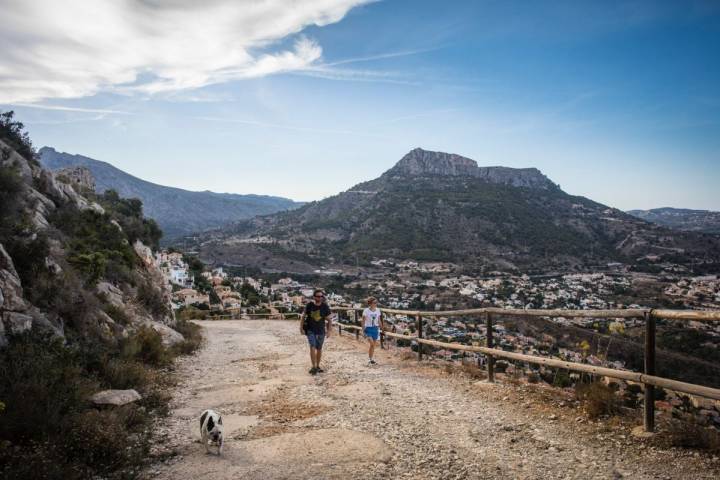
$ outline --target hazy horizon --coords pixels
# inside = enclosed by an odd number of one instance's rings
[[[720,211],[720,56],[720,5],[713,2],[537,2],[457,2],[450,8],[432,2],[344,0],[287,4],[279,0],[253,4],[215,0],[203,5],[180,0],[162,6],[139,1],[120,3],[50,2],[2,0],[8,27],[0,33],[0,109],[15,110],[36,144],[104,161],[146,181],[190,190],[282,196],[299,201],[320,200],[380,175],[414,147],[459,154],[474,159],[481,166],[536,167],[566,191],[624,210],[667,207]]]

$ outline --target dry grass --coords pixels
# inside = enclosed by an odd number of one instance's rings
[[[672,446],[681,448],[705,450],[712,453],[720,453],[720,432],[712,427],[706,427],[698,424],[691,419],[671,419],[668,424],[667,429],[667,434],[669,441]]]
[[[405,361],[412,360],[417,360],[417,354],[416,352],[408,351],[403,351],[400,355],[401,360]]]
[[[612,388],[601,382],[592,382],[594,383],[578,384],[575,388],[576,398],[581,402],[588,417],[593,419],[604,416],[611,416],[620,413],[620,400],[617,396]]]
[[[486,371],[472,364],[457,364],[449,363],[444,366],[445,372],[451,375],[459,375],[464,376],[470,378],[474,380],[479,380],[486,379],[487,377]]]

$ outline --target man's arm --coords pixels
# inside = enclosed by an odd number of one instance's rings
[[[325,318],[326,324],[326,336],[330,336],[331,332],[332,322],[332,315],[333,315],[332,311],[331,311],[328,306],[328,312]]]
[[[305,323],[306,313],[304,310],[303,312],[300,316],[300,333],[304,335],[306,334],[306,332],[304,328]]]

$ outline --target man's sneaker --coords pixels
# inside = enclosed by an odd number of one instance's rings
[[[373,359],[370,359],[369,362],[370,364],[375,365],[378,363]]]
[[[316,373],[324,373],[324,370],[322,368],[318,367],[316,369]]]
[[[310,369],[309,372],[312,375],[314,375],[318,373],[318,368],[314,367]]]

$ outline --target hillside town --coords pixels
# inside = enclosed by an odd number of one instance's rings
[[[631,294],[639,281],[649,281],[626,273],[577,273],[548,277],[540,277],[501,275],[479,278],[452,275],[452,266],[447,264],[408,262],[394,264],[388,260],[375,260],[374,265],[387,268],[392,265],[394,274],[368,274],[360,278],[350,279],[335,291],[329,288],[325,295],[331,305],[361,307],[366,296],[372,295],[378,298],[381,305],[391,309],[409,309],[433,311],[483,307],[522,309],[567,309],[571,310],[645,308],[654,306],[633,302]],[[297,313],[310,300],[315,284],[305,283],[290,277],[269,278],[230,275],[221,267],[203,267],[201,271],[193,272],[184,255],[178,252],[158,252],[155,260],[173,289],[173,308],[177,311],[187,310],[215,315],[278,314]],[[717,276],[687,277],[674,276],[656,279],[665,302],[697,308],[720,308],[720,280]],[[529,354],[553,354],[563,359],[619,368],[623,368],[622,361],[603,360],[581,349],[554,349],[541,339],[509,329],[500,320],[495,326],[497,344],[503,348]],[[485,341],[485,331],[478,318],[453,318],[437,317],[426,322],[426,337],[443,341],[479,344]],[[641,327],[643,319],[603,319],[560,317],[547,320],[555,324],[612,334]],[[388,316],[388,325],[400,332],[415,333],[415,319],[399,316]],[[695,322],[690,326],[720,340],[720,325]],[[436,355],[454,359],[459,354],[440,350]]]

